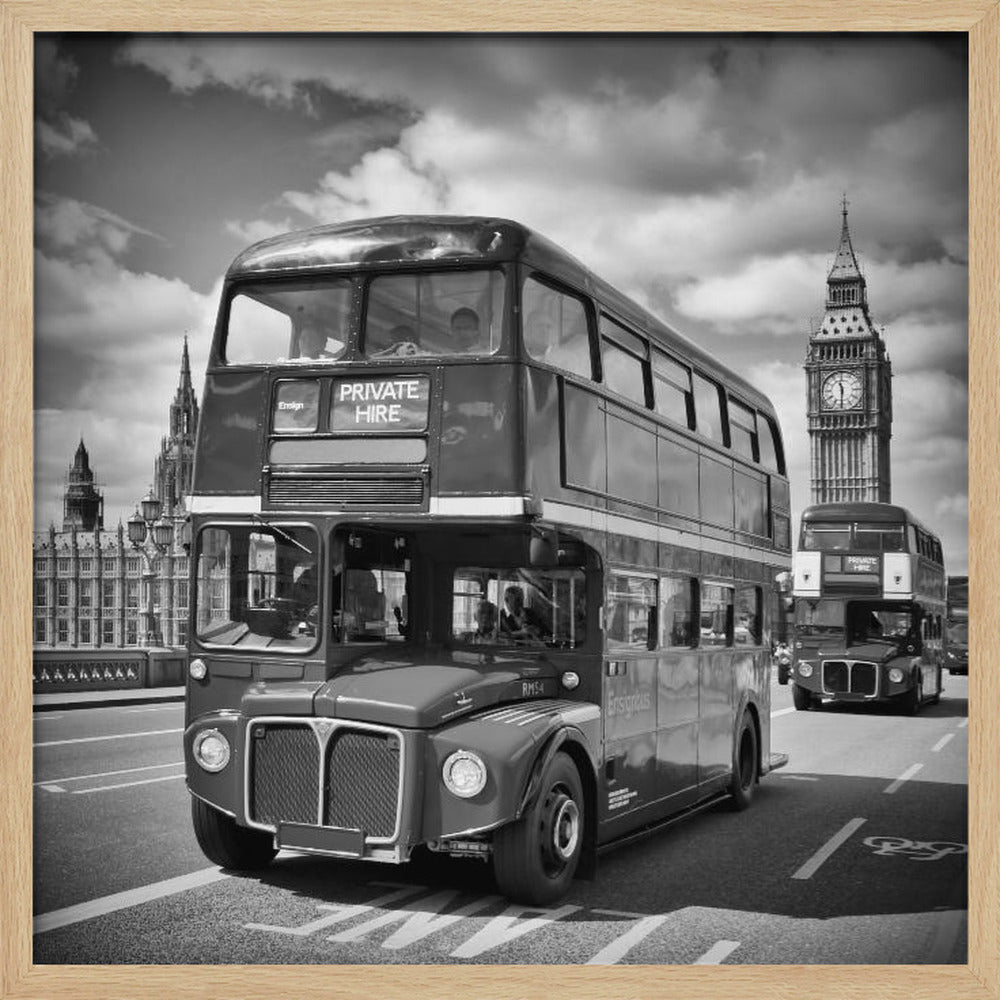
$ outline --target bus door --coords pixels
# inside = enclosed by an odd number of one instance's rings
[[[734,662],[734,587],[705,581],[700,589],[700,619],[699,734],[698,747],[699,781],[703,785],[729,773],[733,763],[733,748],[735,681]]]
[[[604,612],[605,649],[603,661],[603,689],[606,797],[601,810],[602,818],[610,820],[649,803],[656,799],[657,763],[657,731],[656,580],[651,577],[614,572],[609,575]]]

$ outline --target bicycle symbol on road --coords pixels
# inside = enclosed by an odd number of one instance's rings
[[[905,856],[914,861],[937,861],[949,855],[968,854],[968,845],[952,842],[921,842],[899,837],[886,837],[874,836],[866,838],[862,843],[874,849],[874,854],[878,856],[892,856],[897,854]]]

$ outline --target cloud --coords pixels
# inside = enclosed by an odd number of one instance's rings
[[[35,144],[40,155],[46,159],[92,151],[97,145],[97,135],[87,121],[69,114],[62,106],[75,87],[79,73],[79,67],[75,60],[61,53],[53,40],[42,37],[35,44],[34,62]]]

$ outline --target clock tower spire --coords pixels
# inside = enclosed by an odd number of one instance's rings
[[[811,496],[812,503],[844,501],[891,501],[890,449],[891,427],[891,365],[882,340],[869,312],[866,280],[857,262],[848,227],[848,203],[845,195],[841,205],[842,225],[840,241],[827,281],[825,311],[821,325],[809,335],[806,364]]]

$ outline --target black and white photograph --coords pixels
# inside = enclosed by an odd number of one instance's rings
[[[36,966],[964,966],[969,960],[970,47],[966,33],[225,34],[40,31],[33,38],[32,959]]]

